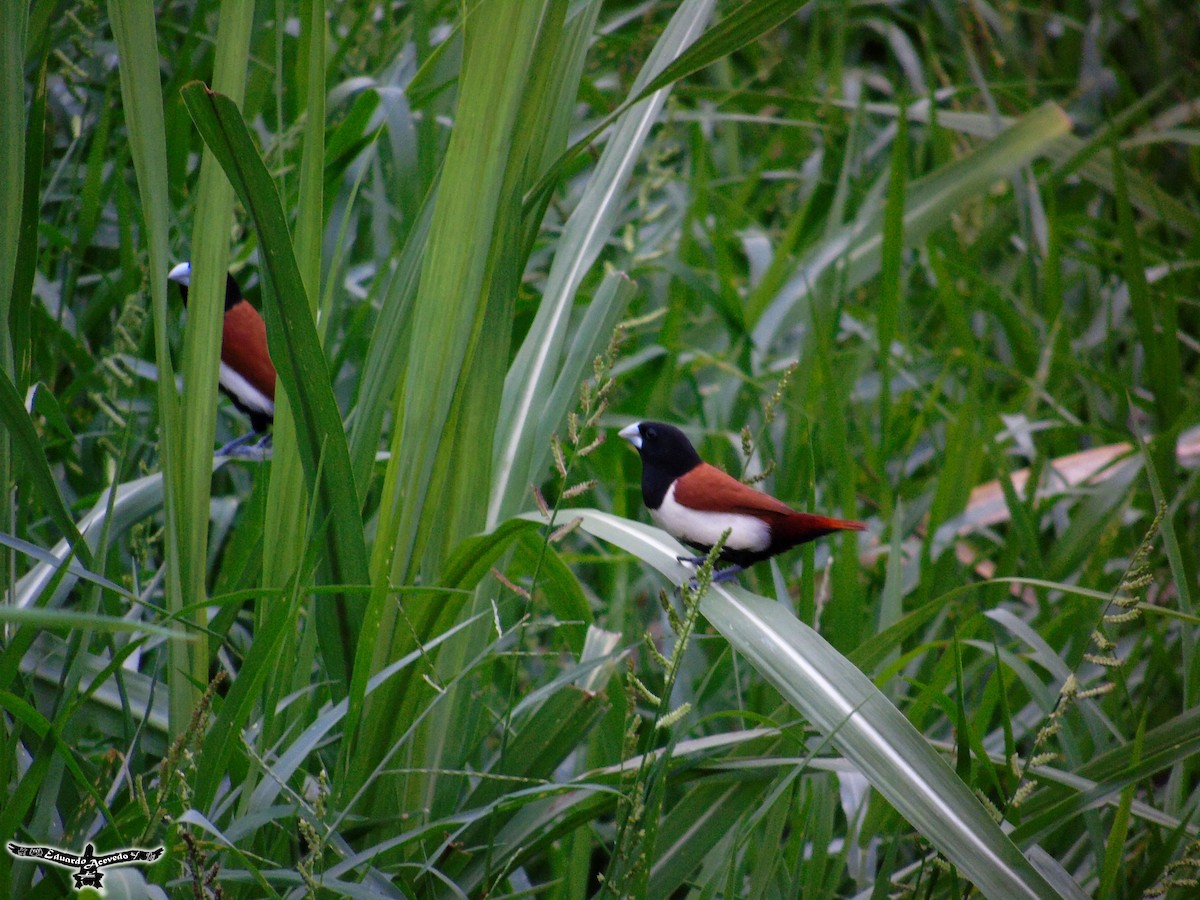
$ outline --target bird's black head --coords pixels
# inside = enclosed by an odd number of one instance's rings
[[[172,268],[168,275],[168,279],[177,283],[180,287],[181,296],[183,303],[187,304],[191,273],[190,262],[183,262]],[[237,282],[231,274],[227,273],[226,292],[224,308],[227,312],[242,301],[244,297]]]
[[[670,485],[674,480],[690,471],[701,462],[701,458],[683,432],[674,426],[660,422],[642,421],[620,430],[619,435],[629,441],[637,450],[642,460],[643,468],[642,488],[644,501],[649,509],[658,509]]]

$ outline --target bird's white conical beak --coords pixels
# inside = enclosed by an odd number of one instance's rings
[[[635,422],[628,426],[618,432],[619,437],[623,438],[629,441],[635,448],[640,450],[642,445],[642,438],[639,430],[640,422]]]
[[[190,286],[190,262],[182,262],[173,267],[168,274],[168,279],[186,286]]]

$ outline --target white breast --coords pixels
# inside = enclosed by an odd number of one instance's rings
[[[244,405],[257,412],[272,416],[274,415],[274,405],[273,401],[230,366],[221,361],[219,371],[219,383],[238,398]]]
[[[728,528],[732,531],[724,546],[730,549],[756,552],[765,549],[770,542],[770,531],[768,526],[756,517],[748,515],[693,510],[678,503],[674,497],[675,485],[671,484],[658,510],[650,510],[653,519],[657,525],[679,540],[705,546],[713,546]]]

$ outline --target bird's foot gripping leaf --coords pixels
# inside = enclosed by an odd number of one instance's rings
[[[268,433],[251,446],[246,446],[252,440],[259,435],[255,432],[249,432],[225,445],[216,452],[216,457],[224,456],[237,459],[257,460],[261,461],[266,459],[270,456],[272,434]]]
[[[733,580],[744,570],[743,566],[735,564],[714,572],[711,583],[716,584]],[[707,559],[703,556],[677,556],[677,560],[682,564],[698,567],[704,564]],[[694,590],[697,586],[697,580],[693,577],[689,583]]]

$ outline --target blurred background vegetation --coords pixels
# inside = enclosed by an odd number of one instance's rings
[[[1,507],[0,838],[69,848],[167,847],[155,866],[107,870],[109,895],[561,897],[1193,896],[1196,871],[1200,393],[1200,20],[1192,3],[1065,0],[1056,4],[520,0],[353,4],[4,0],[0,14],[0,474],[11,502]],[[801,508],[869,522],[869,530],[807,545],[695,599],[663,536],[643,524],[638,457],[608,436],[642,417],[681,424],[707,459]],[[282,391],[270,461],[212,461],[211,449],[249,426],[216,392],[221,277],[228,266],[266,316]],[[69,871],[0,857],[0,894],[68,894]],[[164,276],[171,262],[191,258],[197,275],[186,316]]]

